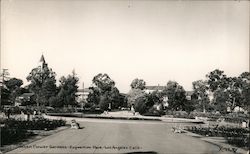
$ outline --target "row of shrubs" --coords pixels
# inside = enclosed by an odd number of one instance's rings
[[[193,126],[194,127],[187,127],[187,130],[191,131],[191,132],[206,136],[210,136],[225,137],[230,137],[245,136],[249,133],[250,133],[248,129],[240,128],[227,127],[223,126],[215,128],[207,127],[202,128]]]
[[[192,126],[194,127],[188,127],[185,129],[191,132],[205,136],[210,136],[215,137],[213,136],[220,137],[224,137],[227,139],[228,143],[239,147],[248,147],[249,145],[249,133],[250,133],[249,129],[232,127],[227,127],[223,126],[214,128],[207,127],[209,128],[198,127]]]
[[[7,107],[1,108],[0,112],[6,113],[5,114],[6,116],[11,115],[16,115],[24,113],[25,114],[33,114],[35,110],[37,114],[38,113],[46,113],[48,109],[45,107],[29,106],[11,106]]]
[[[234,145],[238,147],[242,147],[249,148],[250,144],[249,140],[250,140],[249,136],[245,137],[246,138],[242,137],[227,137],[227,140],[229,144]]]
[[[56,128],[61,126],[65,126],[66,122],[67,121],[61,120],[51,120],[40,117],[39,118],[35,118],[30,121],[26,121],[11,119],[6,119],[4,122],[6,128],[13,129],[17,129],[34,130],[52,130]]]
[[[209,117],[207,118],[211,121],[217,121],[219,119],[225,119],[226,122],[237,123],[241,123],[248,120],[250,117],[248,114],[236,113],[230,113],[225,115],[219,114],[221,113],[217,113],[205,112],[207,113],[199,112],[192,112],[188,113],[184,111],[166,111],[165,114],[167,115],[171,115],[175,118],[184,118],[195,119],[195,117]]]
[[[99,114],[103,113],[103,111],[99,109],[93,108],[83,108],[85,109],[77,108],[55,108],[46,112],[49,113],[73,113],[78,112],[86,114]]]
[[[28,130],[22,129],[12,129],[5,127],[1,127],[1,146],[13,143],[18,142],[29,137],[30,136],[34,134],[31,132],[26,131]]]
[[[30,130],[52,130],[56,128],[61,126],[65,126],[66,122],[67,121],[61,120],[50,120],[43,118],[39,117],[41,118],[36,118],[30,121],[25,121],[13,119],[7,119],[1,120],[1,125],[4,127],[1,127],[1,146],[4,145],[14,143],[27,138],[31,135],[32,135],[32,131],[27,131]]]

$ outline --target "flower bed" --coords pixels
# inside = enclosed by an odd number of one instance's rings
[[[52,130],[58,127],[63,126],[66,124],[66,121],[60,120],[50,120],[42,118],[37,118],[30,121],[26,121],[11,119],[2,119],[1,122],[2,127],[1,128],[1,146],[18,142],[28,138],[29,136],[33,135],[33,132],[27,130]]]
[[[247,114],[233,113],[228,114],[224,115],[219,114],[221,113],[217,113],[205,112],[207,113],[199,112],[192,112],[188,114],[187,112],[183,111],[167,111],[165,114],[169,116],[170,115],[171,115],[175,118],[182,118],[195,119],[195,117],[207,117],[208,119],[208,121],[217,121],[221,119],[224,119],[225,121],[226,122],[238,124],[242,124],[240,123],[245,122],[249,119],[250,119],[250,115]]]
[[[226,122],[235,123],[241,123],[247,121],[250,117],[247,115],[229,115],[231,114],[227,115],[224,117]]]
[[[206,128],[200,127],[188,127],[187,130],[194,133],[205,136],[218,137],[225,137],[230,145],[231,144],[232,144],[239,147],[248,147],[249,145],[249,133],[250,133],[249,129],[239,128],[228,127],[220,126],[222,127],[209,128],[211,127]]]
[[[90,114],[99,114],[103,113],[103,111],[99,109],[91,108],[80,109],[78,108],[79,109],[75,108],[57,108],[53,109],[49,110],[51,111],[47,111],[48,115],[50,113],[61,113],[59,114],[63,113],[67,114],[67,113],[69,114],[79,112],[77,113]]]
[[[28,130],[22,129],[15,129],[17,128],[12,129],[5,127],[1,127],[1,146],[17,142],[27,138],[28,137],[34,134],[31,132],[26,131]]]
[[[35,130],[51,130],[61,126],[64,126],[66,122],[67,121],[59,120],[50,120],[42,118],[36,118],[30,121],[24,121],[11,119],[7,119],[4,121],[5,125],[6,128],[15,129]]]

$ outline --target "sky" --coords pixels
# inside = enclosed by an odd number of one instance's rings
[[[107,73],[115,82],[120,92],[128,93],[132,79],[139,78],[145,80],[147,85],[166,85],[169,80],[177,81],[186,90],[192,90],[192,81],[206,78],[204,76],[215,69],[223,69],[228,76],[237,76],[244,72],[249,70],[249,19],[250,1],[198,1],[134,0],[23,0],[1,0],[1,68],[8,68],[11,77],[21,78],[27,84],[26,77],[32,69],[38,66],[39,59],[43,53],[47,63],[57,74],[56,78],[70,74],[74,68],[80,80],[79,85],[81,89],[83,81],[85,88],[91,85],[93,77],[99,73]]]

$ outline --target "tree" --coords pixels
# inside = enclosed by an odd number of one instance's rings
[[[1,98],[0,96],[1,105],[10,105],[10,103],[11,103],[9,99],[10,93],[10,92],[6,86],[5,83],[7,78],[8,80],[9,76],[8,78],[9,74],[8,69],[2,69],[2,71],[0,70],[1,71],[0,74],[1,80],[0,82],[1,86],[0,84],[1,90],[0,88]]]
[[[136,100],[140,98],[143,98],[143,100],[146,100],[146,94],[143,90],[139,89],[131,89],[128,94],[127,97],[128,102],[128,106],[131,107],[131,106],[136,104]]]
[[[226,94],[227,92],[227,101],[231,103],[227,105],[231,106],[233,109],[236,106],[241,106],[243,101],[242,91],[243,85],[243,80],[242,82],[241,78],[237,77],[228,77],[227,79],[228,83],[228,87],[227,89],[223,89]]]
[[[217,89],[214,93],[214,97],[213,102],[214,108],[218,111],[222,113],[226,113],[227,111],[227,107],[230,106],[229,93],[228,91],[225,91],[221,89]]]
[[[122,101],[121,96],[118,89],[116,87],[112,87],[110,90],[105,92],[100,95],[100,100],[99,104],[101,109],[103,110],[112,109],[117,109],[123,105],[123,99]],[[112,107],[110,108],[107,107]]]
[[[5,83],[6,86],[10,92],[10,97],[9,95],[12,104],[16,103],[15,102],[16,97],[21,94],[21,86],[23,83],[24,82],[20,79],[14,78],[12,78],[7,81]]]
[[[107,92],[111,102],[112,102],[112,108],[117,109],[123,105],[123,101],[125,100],[122,100],[119,90],[115,87],[113,87],[112,86],[111,91]]]
[[[135,111],[141,113],[139,114],[143,114],[146,113],[147,109],[146,102],[146,97],[138,97],[135,101],[134,107]]]
[[[1,100],[1,105],[10,105],[11,103],[10,99],[9,98],[9,97],[11,93],[10,92],[6,87],[2,86],[1,87],[1,92],[0,90],[1,94],[1,98],[0,102]]]
[[[198,102],[197,106],[198,110],[200,108],[202,108],[203,112],[206,112],[206,108],[208,108],[209,104],[208,92],[209,88],[206,81],[200,80],[196,81],[195,81],[192,83],[193,87],[194,93],[197,97],[197,104]]]
[[[249,102],[249,84],[250,73],[248,72],[244,72],[238,77],[228,77],[223,73],[225,72],[217,69],[207,74],[209,88],[213,93],[214,91],[214,98],[213,102],[218,105],[221,106],[231,106],[232,109],[236,106],[241,106],[246,107]],[[224,103],[219,105],[218,103]]]
[[[153,91],[152,93],[146,94],[144,91],[144,90],[146,87],[146,83],[143,79],[139,79],[137,78],[133,80],[130,85],[131,87],[131,89],[129,93],[128,94],[127,101],[128,99],[128,105],[131,106],[132,106],[133,103],[135,106],[135,110],[139,109],[141,114],[142,112],[142,110],[146,112],[147,111],[151,108],[156,104],[158,105],[162,103],[163,97],[162,93],[161,93],[158,91]],[[139,107],[140,106],[142,107]]]
[[[74,70],[71,76],[69,74],[67,78],[63,76],[63,77],[60,78],[59,83],[60,81],[59,90],[60,88],[58,95],[59,98],[58,99],[62,101],[61,105],[62,104],[66,106],[73,105],[73,106],[76,105],[76,93],[78,88],[77,84],[79,80],[75,73],[74,74]]]
[[[241,90],[242,94],[241,92],[242,96],[242,106],[249,111],[250,111],[250,72],[243,72],[239,77],[239,78],[242,83],[242,92]]]
[[[135,111],[137,111],[139,112],[140,109],[140,113],[142,113],[141,109],[144,109],[144,107],[140,108],[140,105],[142,105],[146,107],[146,94],[143,90],[145,89],[146,82],[144,80],[136,78],[136,79],[133,80],[130,85],[131,87],[131,89],[128,94],[126,100],[127,98],[128,107],[134,106],[135,107]]]
[[[29,87],[30,91],[34,93],[36,97],[36,100],[37,106],[43,105],[44,106],[49,105],[49,98],[56,95],[56,85],[55,72],[53,72],[51,68],[49,68],[45,61],[44,62],[42,65],[43,66],[39,66],[33,69],[32,70],[29,74],[27,78],[28,81],[30,82]]]
[[[108,94],[103,94],[105,95],[101,95],[100,98],[100,102],[99,103],[100,109],[105,111],[109,109],[109,104],[113,103],[112,102],[109,97]]]
[[[183,87],[179,85],[176,81],[170,81],[167,83],[166,90],[165,88],[163,92],[168,98],[168,102],[169,106],[168,107],[173,110],[185,110],[185,107],[187,102],[185,92],[186,94],[186,92]]]
[[[99,90],[99,88],[95,87],[90,87],[89,89],[91,90],[88,96],[87,101],[90,106],[94,106],[99,104],[100,100],[100,96],[101,94]]]
[[[110,91],[112,87],[116,86],[115,85],[115,82],[106,74],[99,73],[99,74],[94,77],[92,81],[92,82],[94,85],[94,86],[98,87],[101,93],[105,93],[106,91]]]
[[[194,100],[190,99],[192,100],[186,100],[186,103],[184,105],[186,106],[184,107],[186,112],[189,113],[197,108],[194,106],[198,103],[196,102],[198,101]]]
[[[213,105],[215,105],[215,108],[220,111],[225,112],[226,108],[230,106],[231,106],[233,109],[236,103],[237,102],[241,102],[240,92],[240,88],[241,84],[237,77],[227,77],[222,70],[216,69],[205,76],[208,78],[208,83],[209,89],[212,93],[213,91]]]
[[[136,79],[133,80],[130,86],[131,86],[132,89],[139,89],[144,90],[146,85],[146,82],[144,80],[136,78]]]
[[[9,75],[10,75],[8,71],[8,69],[2,69],[2,72],[0,69],[0,75],[1,79],[0,84],[1,82],[1,86],[5,86],[5,81],[9,79]]]
[[[206,76],[208,79],[207,84],[208,82],[209,88],[212,92],[213,92],[219,88],[224,89],[226,89],[228,86],[227,78],[225,74],[224,75],[224,71],[217,69],[213,71],[206,75]]]
[[[50,97],[49,101],[49,105],[52,107],[63,107],[64,103],[62,99],[63,98],[61,98],[58,96],[53,96],[51,97]]]
[[[163,98],[162,94],[158,91],[153,91],[153,92],[146,95],[146,105],[147,109],[150,109],[153,105],[158,104],[158,105],[162,103],[163,99]]]
[[[113,108],[117,108],[122,105],[123,102],[122,101],[121,103],[119,90],[115,87],[115,82],[106,74],[99,73],[99,74],[94,77],[92,81],[93,85],[93,86],[89,88],[92,90],[88,97],[87,101],[93,104],[93,105],[96,104],[96,105],[98,104],[102,110],[107,110],[107,106],[111,106],[112,110]],[[105,104],[108,103],[110,104]]]

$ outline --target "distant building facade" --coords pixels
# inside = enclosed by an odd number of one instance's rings
[[[33,93],[23,93],[23,94],[17,97],[15,101],[15,106],[20,106],[24,104],[25,103],[26,104],[32,101],[32,100],[35,96],[35,94]]]
[[[87,88],[82,88],[84,89],[78,89],[77,93],[76,94],[77,96],[76,101],[79,103],[83,101],[86,101],[90,92],[91,92],[91,89]]]
[[[144,92],[145,90],[145,93],[149,94],[155,91],[162,92],[166,87],[167,86],[162,86],[158,85],[156,86],[146,86]],[[163,99],[162,102],[163,102],[162,105],[164,109],[169,106],[168,101],[168,97],[166,96],[161,99]],[[192,98],[192,94],[193,96],[194,91],[186,91],[186,98],[187,100],[191,100]],[[161,104],[157,105],[156,103],[155,108],[158,109],[159,109]]]
[[[165,88],[165,86],[161,86],[160,85],[156,86],[146,86],[144,90],[146,94],[147,93],[148,94],[153,92],[156,91],[162,92]]]
[[[162,86],[159,85],[155,86],[145,86],[144,92],[148,94],[153,93],[155,91],[162,92],[166,87],[167,86]],[[168,108],[169,103],[168,105],[168,99],[166,95],[164,98],[163,96],[162,104],[155,104],[153,107],[157,110],[161,110],[163,108],[164,110],[167,106]]]

